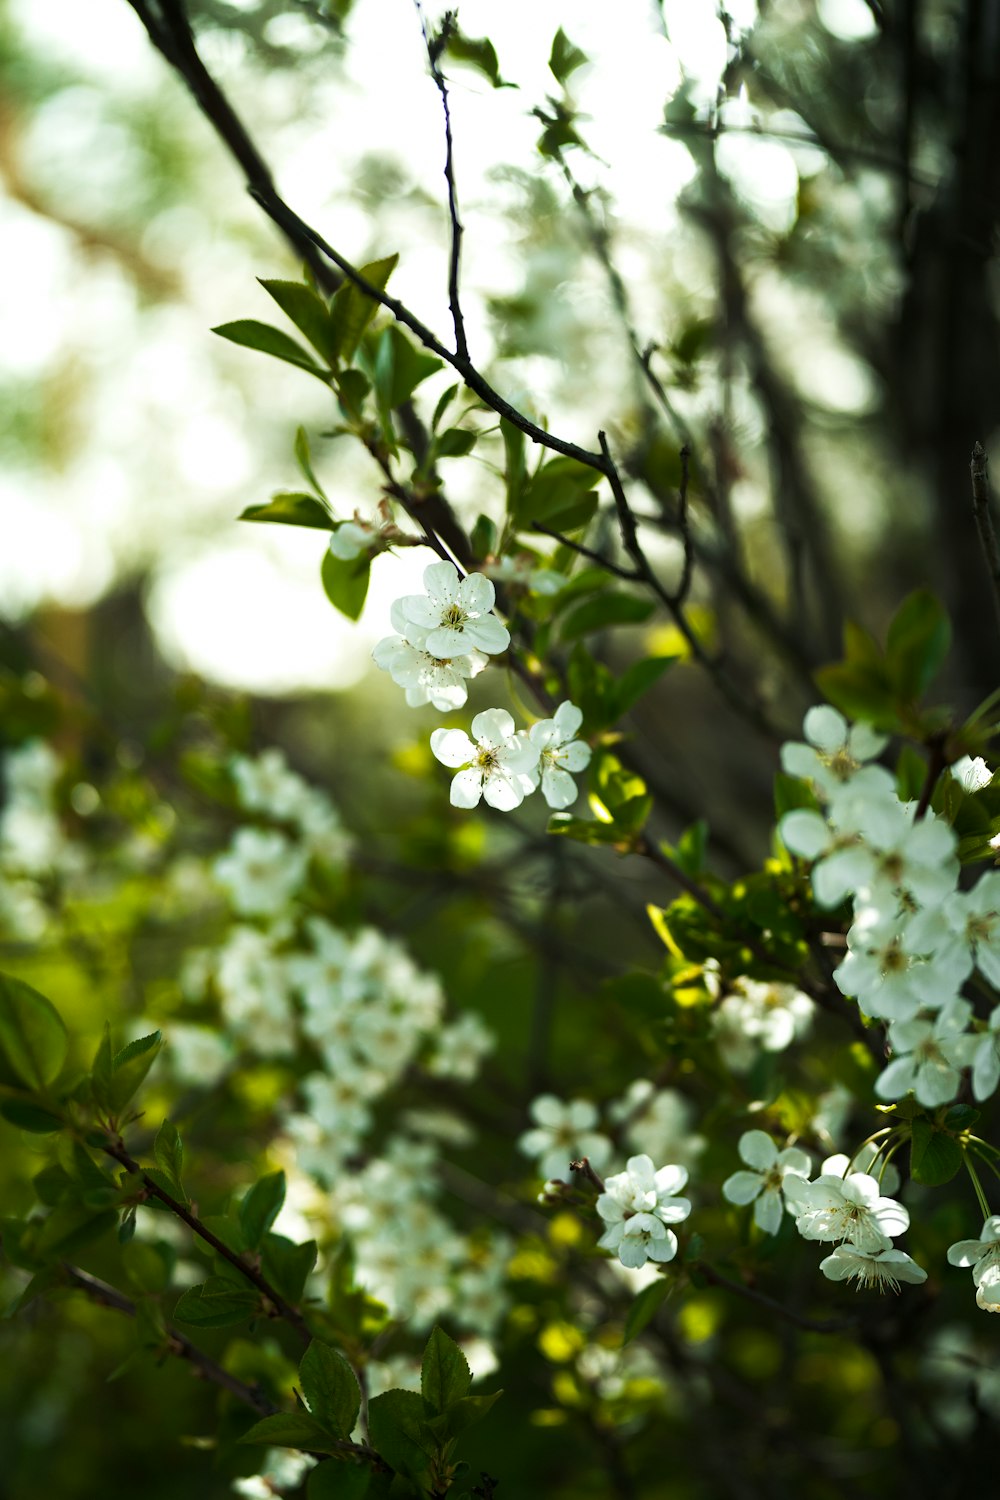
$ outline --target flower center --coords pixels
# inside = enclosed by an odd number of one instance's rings
[[[465,622],[467,617],[465,613],[458,604],[453,603],[445,609],[442,619],[442,623],[453,628],[460,628]]]
[[[820,757],[827,768],[837,780],[846,782],[859,768],[859,763],[847,752],[846,748],[842,747],[833,752]]]
[[[478,752],[476,763],[484,775],[492,774],[498,770],[500,765],[498,751],[493,747],[481,747]]]

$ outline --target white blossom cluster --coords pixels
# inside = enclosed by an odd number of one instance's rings
[[[596,1208],[606,1226],[598,1245],[616,1251],[621,1265],[636,1270],[648,1260],[666,1263],[677,1254],[677,1239],[669,1225],[682,1221],[690,1213],[690,1201],[677,1195],[687,1182],[688,1166],[676,1162],[655,1170],[652,1157],[645,1149],[628,1158],[625,1171],[607,1178]],[[536,1160],[538,1173],[547,1179],[542,1201],[569,1177],[570,1163],[585,1157],[597,1173],[611,1158],[614,1148],[610,1138],[598,1130],[599,1114],[592,1102],[581,1099],[564,1102],[548,1093],[535,1099],[529,1109],[535,1125],[518,1139],[519,1150]],[[690,1107],[680,1094],[670,1089],[658,1089],[647,1080],[636,1080],[623,1098],[608,1105],[608,1118],[632,1145],[644,1144],[658,1156],[686,1155],[692,1161],[705,1145],[702,1139],[690,1132]]]
[[[423,1076],[435,1092],[438,1080],[472,1083],[495,1038],[475,1013],[445,1021],[446,1001],[438,978],[420,969],[400,943],[371,926],[347,930],[321,915],[300,915],[299,901],[313,858],[335,866],[346,859],[351,844],[331,803],[288,768],[279,751],[270,750],[255,759],[237,758],[231,770],[241,808],[282,827],[241,826],[212,870],[235,918],[220,946],[189,954],[181,984],[190,1001],[217,1000],[225,1031],[222,1039],[212,1027],[170,1023],[174,1071],[187,1083],[210,1083],[246,1053],[290,1064],[312,1059],[281,1115],[281,1138],[274,1150],[288,1177],[289,1195],[305,1203],[307,1217],[350,1239],[359,1283],[417,1331],[430,1327],[445,1310],[458,1326],[488,1334],[506,1311],[505,1270],[511,1246],[496,1235],[485,1246],[460,1233],[437,1205],[441,1146],[461,1135],[461,1122],[444,1111],[393,1113],[393,1092],[406,1077]]]
[[[912,1091],[919,1103],[931,1109],[955,1100],[965,1067],[972,1068],[972,1090],[979,1101],[989,1098],[1000,1082],[1000,1017],[995,1007],[988,1022],[974,1021],[972,1006],[959,992],[975,967],[992,986],[1000,985],[1000,871],[988,870],[970,890],[959,890],[955,835],[948,823],[928,807],[917,817],[917,804],[901,802],[890,772],[870,762],[885,747],[886,739],[862,724],[850,727],[833,707],[811,708],[804,723],[806,742],[784,745],[781,762],[788,773],[808,780],[825,808],[823,813],[800,809],[785,814],[778,828],[787,848],[812,863],[812,888],[818,905],[833,908],[851,897],[854,918],[847,936],[847,954],[833,975],[844,995],[856,998],[865,1015],[887,1022],[892,1059],[875,1085],[881,1099],[895,1101]],[[990,783],[991,773],[983,762],[967,760],[952,767],[951,774],[969,791]]]
[[[981,1103],[1000,1085],[1000,1002],[995,1003],[987,1020],[978,1020],[961,990],[975,969],[994,990],[1000,987],[1000,872],[989,868],[970,889],[960,889],[956,838],[951,826],[931,809],[900,800],[891,773],[873,762],[888,741],[865,725],[850,726],[834,708],[811,708],[804,722],[805,742],[784,745],[781,762],[788,773],[808,780],[824,808],[823,814],[801,809],[787,813],[778,827],[786,848],[811,862],[812,891],[819,906],[832,908],[851,898],[854,918],[847,935],[847,954],[833,974],[837,985],[870,1017],[885,1022],[892,1058],[874,1085],[879,1098],[893,1102],[910,1093],[929,1110],[954,1102],[969,1068],[973,1095]],[[825,1275],[878,1283],[924,1280],[925,1273],[887,1243],[875,1249],[877,1232],[886,1238],[897,1232],[906,1210],[878,1197],[873,1178],[854,1172],[845,1179],[846,1209],[856,1225],[869,1224],[871,1234],[853,1233],[823,1265]],[[978,1241],[960,1241],[947,1252],[952,1265],[972,1266],[979,1307],[1000,1311],[1000,1218],[989,1217]],[[949,767],[949,774],[965,793],[974,793],[990,784],[993,774],[982,759],[966,757]],[[822,1191],[817,1184],[793,1190],[799,1231],[816,1238],[802,1225],[835,1222],[828,1204],[828,1218],[803,1216],[801,1207]]]
[[[422,575],[426,594],[405,596],[393,602],[390,618],[397,633],[378,642],[373,651],[374,662],[404,688],[409,706],[431,704],[443,712],[463,707],[468,697],[467,682],[486,668],[490,657],[505,652],[510,643],[510,634],[493,613],[496,589],[485,573],[471,573],[462,578],[452,562],[432,563]],[[511,811],[539,787],[550,808],[563,809],[574,803],[578,790],[572,776],[588,766],[591,754],[588,744],[575,738],[583,721],[580,709],[565,700],[551,718],[536,722],[528,731],[518,731],[511,715],[504,709],[486,709],[472,719],[472,736],[457,728],[439,728],[431,734],[431,751],[440,762],[457,772],[449,793],[453,806],[474,809],[482,799],[498,810]]]
[[[909,1226],[909,1212],[892,1197],[882,1195],[882,1185],[898,1185],[898,1175],[889,1164],[882,1169],[883,1183],[865,1171],[847,1169],[857,1164],[841,1154],[826,1159],[814,1181],[809,1180],[813,1165],[807,1152],[793,1146],[780,1150],[767,1132],[754,1129],[741,1135],[738,1152],[746,1167],[732,1174],[722,1185],[723,1196],[734,1205],[753,1205],[753,1220],[764,1233],[777,1234],[785,1211],[794,1216],[798,1231],[804,1239],[836,1244],[831,1253],[819,1265],[824,1275],[833,1281],[856,1280],[860,1286],[897,1289],[900,1282],[920,1283],[927,1279],[925,1270],[891,1242]]]
[[[56,807],[55,788],[63,772],[63,763],[50,746],[37,739],[26,742],[5,756],[3,767],[4,798],[0,821],[0,925],[19,940],[35,941],[43,934],[49,919],[44,898],[45,886],[81,874],[84,863],[80,849],[66,838]]]

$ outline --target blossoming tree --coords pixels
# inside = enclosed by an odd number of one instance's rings
[[[371,505],[340,514],[319,479],[321,434],[299,429],[293,449],[305,488],[249,505],[240,519],[323,533],[319,590],[352,621],[387,553],[424,548],[423,592],[400,595],[372,656],[413,735],[378,785],[407,806],[389,858],[374,843],[361,798],[334,798],[205,695],[151,745],[145,768],[92,751],[109,734],[35,671],[8,673],[0,830],[0,908],[7,936],[0,990],[0,1112],[13,1173],[2,1231],[11,1312],[56,1328],[64,1307],[127,1323],[130,1347],[115,1373],[135,1391],[186,1365],[214,1397],[193,1416],[217,1460],[203,1492],[324,1497],[817,1495],[855,1479],[867,1492],[939,1495],[957,1447],[1000,1411],[990,1311],[1000,1311],[1000,1149],[991,1138],[1000,1073],[1000,788],[992,766],[997,692],[975,704],[976,670],[955,668],[942,703],[934,699],[953,641],[950,613],[919,577],[878,633],[841,611],[828,532],[741,291],[736,240],[755,224],[718,167],[723,125],[768,36],[726,14],[720,96],[701,112],[678,86],[665,123],[689,128],[705,193],[692,206],[718,253],[733,336],[718,353],[723,405],[682,401],[685,378],[639,340],[609,231],[576,171],[589,148],[572,81],[589,60],[560,27],[548,58],[555,95],[534,107],[542,159],[565,190],[616,307],[638,395],[591,436],[556,432],[530,398],[509,396],[472,353],[463,310],[462,231],[449,91],[453,65],[503,85],[493,43],[465,35],[453,14],[418,18],[442,122],[450,330],[432,329],[390,290],[396,251],[358,264],[281,198],[249,132],[205,63],[182,0],[127,0],[153,44],[188,89],[303,269],[299,277],[261,283],[292,330],[244,318],[214,331],[323,384],[336,433],[370,461]],[[770,785],[768,849],[745,861],[708,804],[684,818],[649,717],[659,702],[679,740],[689,713],[716,714],[731,750],[754,737]],[[774,504],[786,566],[784,595],[761,584],[744,552],[732,500],[736,401],[755,391],[775,425]],[[967,524],[984,550],[974,588],[987,600],[1000,577],[985,452],[975,444]],[[478,465],[475,506],[451,498],[451,461]],[[552,1024],[563,969],[572,977],[573,1014]]]

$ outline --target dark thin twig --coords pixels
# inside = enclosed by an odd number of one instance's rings
[[[259,1387],[246,1384],[219,1365],[194,1345],[180,1332],[168,1324],[165,1328],[166,1336],[166,1349],[171,1353],[189,1362],[201,1377],[223,1388],[263,1416],[274,1414],[280,1409],[271,1402]],[[71,1265],[64,1263],[61,1268],[62,1277],[71,1285],[84,1292],[93,1302],[113,1309],[131,1317],[136,1317],[136,1304],[117,1289]]]
[[[1000,627],[1000,554],[992,514],[992,490],[988,473],[988,457],[982,444],[977,440],[973,448],[970,467],[972,486],[973,511],[982,550],[989,576],[992,596],[997,619]]]
[[[618,515],[623,545],[643,580],[669,612],[695,660],[706,670],[720,692],[735,710],[748,720],[764,738],[780,744],[784,736],[757,703],[747,697],[729,677],[718,661],[709,656],[701,641],[691,627],[675,596],[665,588],[650,564],[638,536],[637,524],[608,445],[606,433],[601,431],[598,435],[604,462],[603,469],[609,480]]]
[[[778,1301],[740,1282],[730,1279],[705,1262],[697,1260],[691,1268],[700,1273],[709,1284],[734,1293],[772,1312],[805,1331],[831,1334],[852,1332],[857,1326],[857,1320],[852,1318],[847,1319],[817,1320],[802,1316]]]
[[[287,1302],[260,1271],[216,1236],[197,1216],[154,1181],[128,1152],[120,1138],[109,1136],[101,1149],[131,1172],[139,1177],[146,1192],[164,1204],[200,1238],[230,1264],[260,1292],[277,1314],[293,1327],[305,1343],[312,1338],[307,1322],[301,1313]]]
[[[441,97],[444,118],[446,151],[444,174],[446,179],[451,233],[449,271],[449,301],[454,329],[457,355],[464,359],[468,359],[468,348],[463,316],[460,303],[460,263],[463,226],[460,220],[454,166],[452,126],[447,82],[440,68],[439,61],[450,34],[456,23],[456,14],[452,11],[445,12],[437,35],[432,38],[428,33],[420,0],[414,0],[429,61],[431,75]]]
[[[279,1413],[282,1409],[270,1401],[259,1386],[250,1386],[219,1365],[171,1325],[165,1323],[166,1351],[190,1363],[200,1377],[221,1387],[265,1417]],[[76,1267],[63,1263],[60,1269],[64,1279],[83,1292],[94,1302],[133,1317],[137,1315],[136,1303],[112,1286]],[[354,1455],[365,1460],[378,1469],[388,1472],[388,1466],[370,1446],[342,1439],[330,1441],[330,1446],[347,1455]]]
[[[641,575],[634,571],[625,568],[592,549],[535,520],[532,524],[532,530],[546,535],[578,554],[592,561],[614,576],[626,581],[635,582],[643,582]]]
[[[688,499],[689,471],[691,452],[689,445],[685,442],[680,450],[681,470],[681,479],[678,497],[678,513],[677,522],[683,545],[683,564],[681,576],[674,596],[676,605],[682,607],[689,592],[693,576],[694,552],[688,517]]]

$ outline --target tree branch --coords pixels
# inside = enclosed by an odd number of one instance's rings
[[[447,82],[439,66],[439,59],[457,19],[455,11],[445,11],[437,37],[431,38],[428,34],[420,0],[414,0],[428,57],[432,77],[441,97],[444,118],[446,151],[444,174],[446,179],[451,233],[449,275],[449,303],[452,315],[457,355],[468,360],[468,347],[460,301],[460,262],[463,227],[459,214],[457,192],[454,170],[452,126]]]
[[[251,1386],[240,1380],[214,1361],[171,1325],[166,1324],[167,1351],[190,1363],[199,1376],[221,1387],[263,1416],[274,1414],[280,1409],[269,1400],[259,1386]],[[93,1302],[113,1309],[131,1317],[136,1317],[136,1303],[105,1282],[64,1262],[60,1273],[70,1285],[84,1292]]]
[[[125,1167],[127,1171],[138,1176],[148,1195],[163,1203],[198,1236],[254,1286],[271,1305],[277,1314],[293,1327],[306,1344],[311,1340],[312,1335],[305,1319],[299,1311],[287,1302],[260,1271],[221,1240],[184,1205],[157,1184],[128,1152],[120,1139],[110,1135],[101,1149]]]

